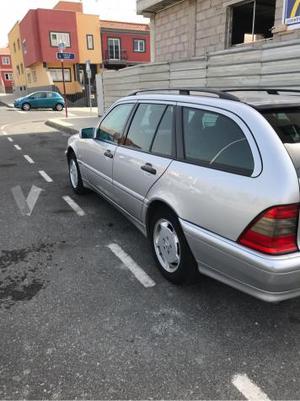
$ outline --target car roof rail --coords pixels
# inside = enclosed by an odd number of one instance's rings
[[[278,88],[260,88],[262,87],[254,88],[256,87],[251,88],[247,87],[248,88],[237,88],[227,89],[223,89],[223,91],[227,93],[228,92],[265,92],[270,95],[280,95],[280,92],[285,93],[295,93],[294,97],[295,96],[298,94],[300,97],[300,90],[298,89]]]
[[[176,91],[177,91],[179,95],[190,95],[190,92],[195,92],[212,94],[217,95],[220,99],[224,99],[236,101],[240,102],[239,98],[233,95],[232,95],[226,91],[209,88],[206,88],[191,87],[187,88],[170,88],[142,89],[131,92],[128,96],[134,96],[141,93],[154,92]]]

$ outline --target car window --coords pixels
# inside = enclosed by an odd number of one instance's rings
[[[136,112],[128,132],[128,134],[124,145],[130,147],[148,152],[149,152],[153,139],[163,115],[167,105],[155,104],[140,104]]]
[[[58,96],[54,93],[48,92],[47,94],[47,98],[54,98]]]
[[[279,137],[283,143],[300,143],[300,107],[294,108],[288,108],[260,111],[277,133]]]
[[[167,156],[172,156],[172,144],[173,124],[174,106],[168,106],[161,121],[157,131],[151,148],[151,152]]]
[[[187,161],[195,162],[208,167],[249,176],[253,173],[254,167],[254,159],[248,142],[241,128],[231,119],[221,114],[195,109],[183,108],[183,123],[184,139],[185,157]]]
[[[30,96],[33,97],[35,99],[37,99],[46,98],[47,96],[46,92],[40,92],[36,93]]]
[[[119,143],[121,138],[127,121],[132,110],[134,106],[133,102],[128,104],[124,104],[118,105],[112,110],[110,112],[102,121],[96,135],[96,139],[110,142],[115,143]]]

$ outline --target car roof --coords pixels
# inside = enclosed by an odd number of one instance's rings
[[[224,105],[223,101],[241,103],[241,102],[260,110],[266,109],[294,107],[300,107],[300,90],[286,89],[274,89],[270,88],[266,89],[256,88],[227,89],[219,90],[207,88],[173,88],[171,89],[148,89],[133,92],[129,97],[141,100],[156,100],[163,101],[184,102],[200,104],[203,102],[212,106],[216,106],[220,105],[220,101]],[[178,91],[178,93],[172,94],[173,91]]]
[[[289,95],[285,94],[280,95],[272,94],[268,94],[261,92],[257,91],[249,92],[242,91],[233,93],[238,96],[241,101],[250,105],[256,108],[262,109],[284,107],[291,107],[300,106],[300,93],[297,95],[293,94]]]

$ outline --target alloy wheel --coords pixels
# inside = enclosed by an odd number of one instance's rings
[[[156,222],[153,233],[153,240],[155,252],[159,262],[166,271],[170,273],[174,273],[178,268],[180,264],[181,259],[181,255],[180,242],[176,231],[171,222],[165,219],[161,219]]]

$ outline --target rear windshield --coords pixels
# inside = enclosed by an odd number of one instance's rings
[[[295,108],[274,109],[270,110],[260,110],[261,114],[265,117],[277,133],[283,143],[300,143],[300,106]]]

